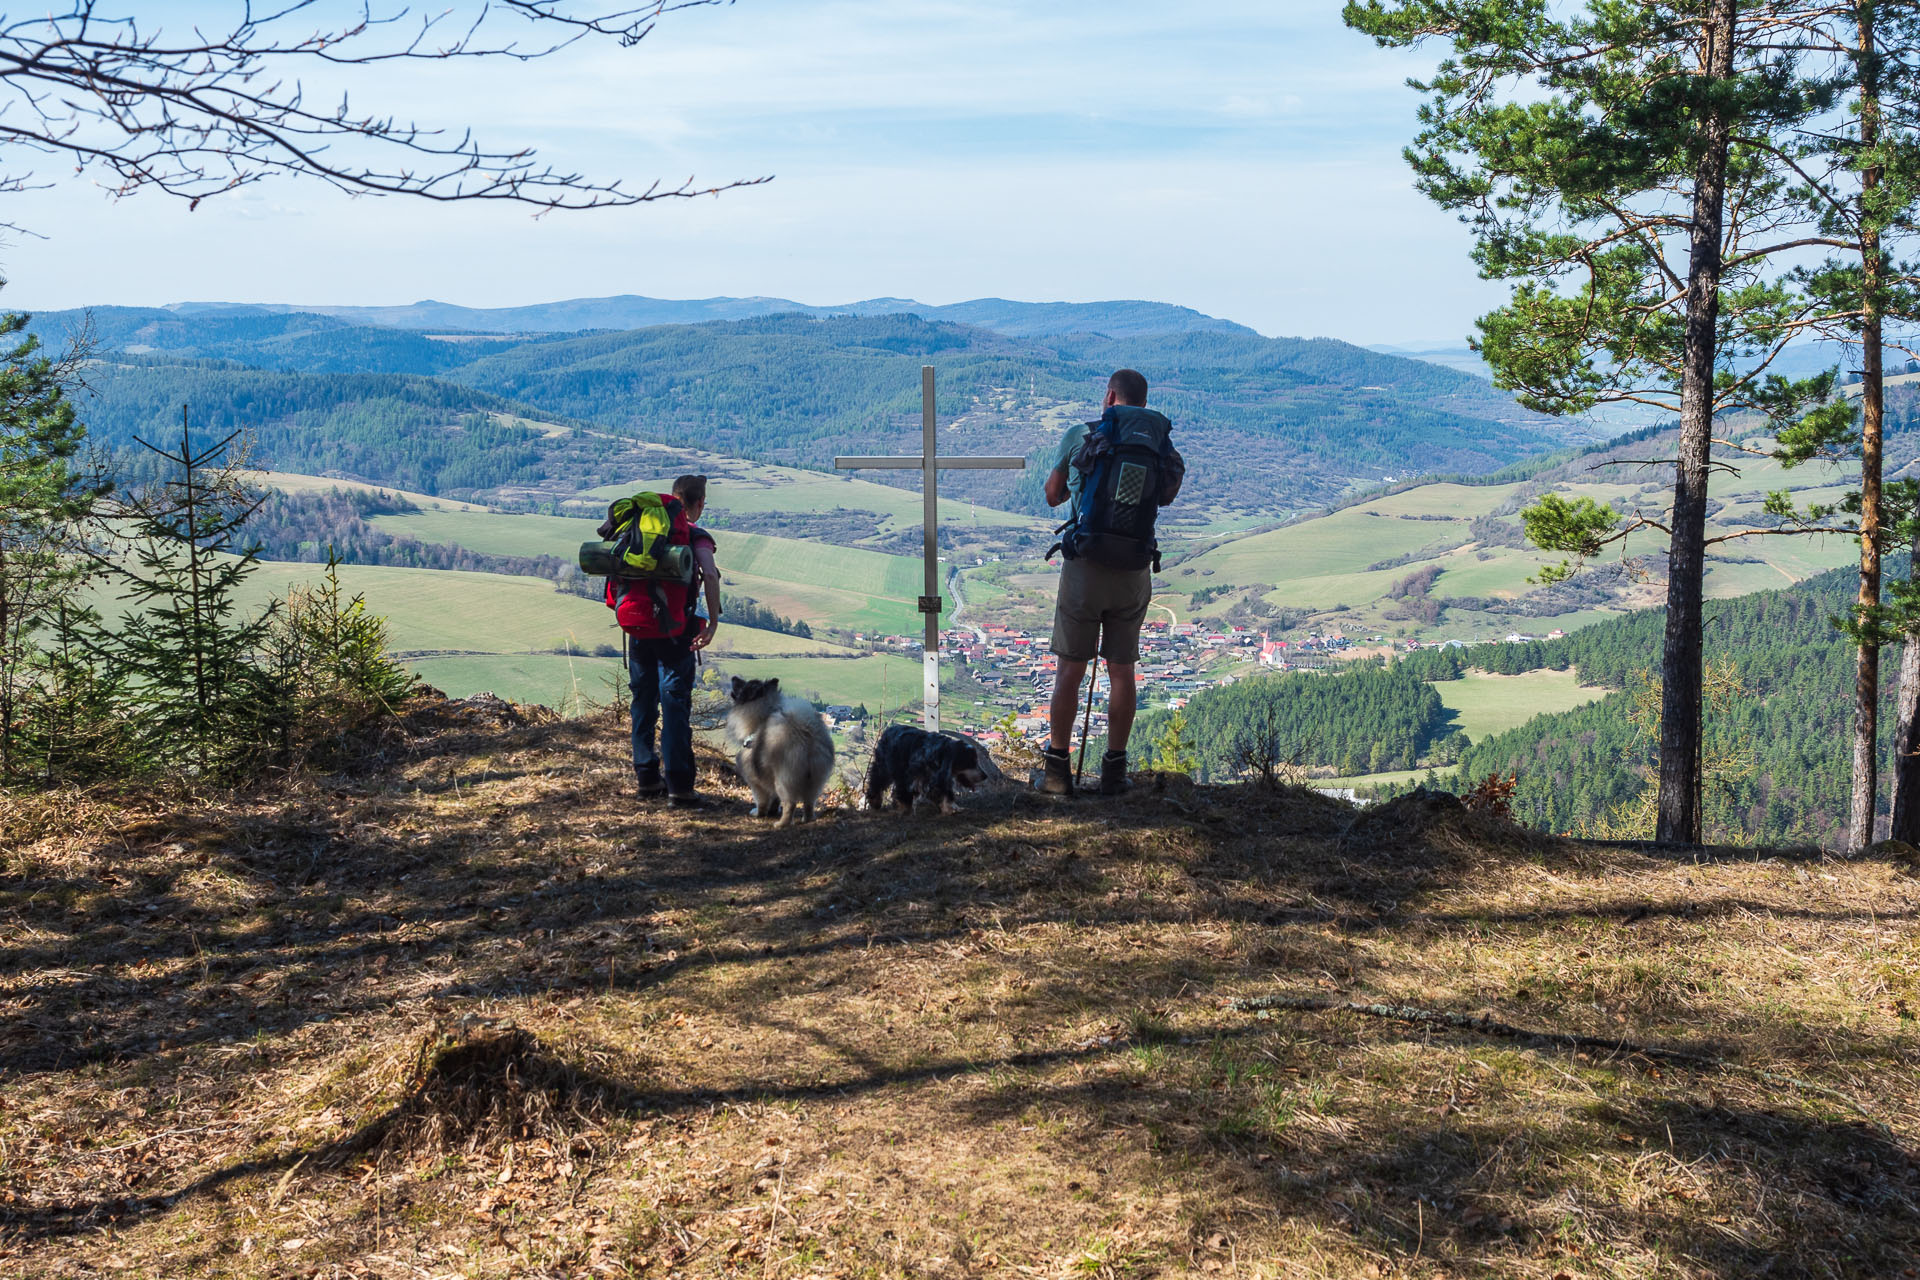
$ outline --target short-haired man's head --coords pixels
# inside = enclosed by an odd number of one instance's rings
[[[684,504],[693,505],[704,505],[707,494],[707,477],[703,475],[682,475],[675,480],[672,487],[672,494]]]
[[[1120,369],[1112,374],[1109,380],[1108,388],[1119,404],[1131,406],[1145,406],[1148,394],[1148,380],[1140,373],[1131,369]]]

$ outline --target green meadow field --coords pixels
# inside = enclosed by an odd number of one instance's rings
[[[724,675],[752,679],[779,679],[783,690],[805,696],[822,704],[864,705],[875,719],[917,719],[921,698],[922,663],[917,658],[892,655],[867,654],[856,657],[726,658],[717,664]],[[950,686],[952,668],[943,666],[943,688]]]
[[[543,579],[489,574],[380,566],[346,565],[338,571],[345,590],[365,596],[369,610],[388,618],[392,645],[399,652],[442,651],[490,653],[531,653],[569,645],[584,653],[601,644],[620,645],[621,636],[610,611],[601,603],[561,593]],[[262,606],[269,595],[284,596],[291,588],[316,582],[323,574],[323,566],[264,561],[243,592],[242,604]]]
[[[618,658],[593,655],[599,646],[621,647],[623,637],[603,604],[562,593],[542,579],[425,569],[347,565],[338,570],[345,591],[365,596],[369,610],[387,618],[392,647],[422,678],[454,697],[489,691],[519,701],[560,707],[583,696],[608,701],[607,681],[620,679]],[[911,659],[857,656],[857,651],[825,642],[723,623],[704,661],[726,672],[772,672],[799,663],[799,669],[832,674],[820,685],[821,691],[863,693],[884,683],[878,673],[854,675],[851,669],[884,662],[911,669],[906,677],[892,676],[893,685],[917,690],[919,664]],[[252,610],[322,578],[321,566],[265,561],[241,594],[241,606]]]
[[[774,513],[865,512],[876,516],[876,533],[921,527],[924,503],[917,487],[903,488],[845,475],[707,456],[710,508],[747,515]],[[1043,529],[1044,521],[944,497],[939,503],[939,517],[943,525]],[[664,474],[586,491],[581,497],[605,501],[644,489],[668,490],[675,476]]]
[[[1608,689],[1580,685],[1575,672],[1543,670],[1514,675],[1501,675],[1471,670],[1461,680],[1435,682],[1434,686],[1445,706],[1454,713],[1456,727],[1475,741],[1518,727],[1536,715],[1567,711],[1606,696]]]
[[[393,536],[463,547],[484,554],[530,556],[551,555],[574,563],[581,543],[594,537],[594,522],[583,518],[497,512],[480,507],[461,510],[425,510],[417,513],[377,516],[370,523]]]
[[[727,591],[752,598],[784,617],[852,631],[915,634],[920,624],[915,604],[923,586],[920,560],[870,550],[716,529],[717,559]],[[375,526],[395,536],[464,547],[481,553],[507,555],[553,555],[572,562],[582,541],[592,537],[592,523],[581,518],[448,510],[376,517]]]
[[[1608,695],[1608,689],[1580,685],[1574,672],[1543,670],[1508,676],[1470,670],[1461,680],[1433,682],[1444,706],[1454,713],[1455,726],[1475,741],[1516,728],[1538,715],[1570,710]],[[1362,788],[1409,782],[1424,778],[1428,770],[1418,769],[1313,781],[1312,786]],[[1450,770],[1438,770],[1444,778]]]
[[[1233,602],[1219,597],[1195,610],[1190,596],[1203,587],[1251,592],[1275,607],[1311,615],[1351,632],[1483,640],[1517,630],[1571,629],[1612,613],[1659,603],[1657,587],[1632,590],[1612,604],[1556,615],[1518,616],[1453,607],[1437,629],[1400,616],[1388,594],[1396,584],[1424,567],[1440,569],[1430,594],[1442,598],[1516,599],[1534,588],[1528,579],[1563,557],[1527,547],[1481,546],[1471,540],[1471,520],[1503,510],[1502,519],[1515,523],[1524,485],[1431,484],[1374,499],[1322,516],[1214,544],[1166,567],[1166,600],[1185,618],[1220,616]],[[1706,577],[1709,597],[1724,598],[1785,586],[1851,561],[1856,553],[1844,538],[1763,536],[1728,542],[1711,550]],[[1844,492],[1846,472],[1827,463],[1788,469],[1770,461],[1755,461],[1736,476],[1715,476],[1714,493],[1728,504],[1709,528],[1709,534],[1733,531],[1758,510],[1767,492],[1790,487],[1798,502],[1830,501]],[[1596,481],[1557,484],[1564,497],[1588,497],[1603,504],[1634,498],[1640,485]],[[1609,556],[1650,554],[1660,548],[1660,534],[1644,530],[1608,552]],[[1169,598],[1176,593],[1190,597],[1185,610]]]
[[[601,705],[624,705],[627,699],[626,678],[622,662],[618,658],[540,654],[477,654],[411,659],[408,664],[426,683],[457,699],[488,691],[516,702],[548,706],[567,714],[579,714]]]
[[[917,635],[922,625],[916,602],[924,587],[924,569],[919,559],[767,536],[716,531],[717,559],[725,583],[782,615],[862,632]],[[952,614],[951,594],[942,590],[943,612]]]

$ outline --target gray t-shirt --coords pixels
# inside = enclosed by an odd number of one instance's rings
[[[1056,455],[1055,470],[1065,468],[1070,497],[1069,502],[1069,518],[1077,519],[1081,493],[1085,478],[1085,474],[1072,465],[1072,460],[1089,432],[1089,423],[1080,423],[1069,429],[1064,435]]]

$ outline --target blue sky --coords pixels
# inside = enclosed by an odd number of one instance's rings
[[[940,303],[991,295],[1031,300],[1160,299],[1235,319],[1271,334],[1328,335],[1363,342],[1456,341],[1500,295],[1472,271],[1464,229],[1413,193],[1400,151],[1412,132],[1416,97],[1403,83],[1425,60],[1381,51],[1340,26],[1338,0],[1057,3],[744,0],[670,15],[636,49],[580,45],[540,62],[389,67],[353,80],[358,105],[438,124],[470,125],[492,145],[535,145],[554,164],[599,176],[714,182],[772,174],[772,184],[711,198],[536,219],[513,209],[346,198],[313,184],[278,181],[205,203],[195,212],[155,194],[115,202],[85,177],[9,200],[8,220],[45,234],[0,247],[10,307],[206,300],[384,304],[431,298],[483,307],[620,293],[675,297],[758,294],[829,303],[886,295]],[[156,11],[165,24],[218,20],[222,6],[169,4]]]

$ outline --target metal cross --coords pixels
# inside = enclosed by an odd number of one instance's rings
[[[1025,469],[1025,457],[991,456],[940,456],[937,447],[935,407],[935,368],[925,365],[922,370],[923,422],[923,453],[919,456],[846,456],[833,459],[836,469],[919,469],[923,472],[924,594],[918,599],[918,609],[925,617],[925,639],[923,661],[924,728],[931,733],[940,731],[939,697],[940,595],[937,537],[937,476],[940,469]]]

